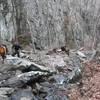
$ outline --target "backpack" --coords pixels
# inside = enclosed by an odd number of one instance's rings
[[[1,48],[0,46],[0,55],[5,54],[6,54],[6,48],[2,46]]]

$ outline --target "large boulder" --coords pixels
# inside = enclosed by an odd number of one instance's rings
[[[35,71],[31,71],[29,72],[20,74],[14,77],[10,78],[9,79],[0,81],[0,86],[5,87],[5,86],[14,87],[21,87],[25,85],[26,84],[31,82],[31,85],[33,81],[34,82],[39,81],[42,77],[51,75],[51,73],[45,72]]]
[[[24,70],[24,69],[27,69],[30,68],[30,70],[36,70],[37,71],[39,70],[39,71],[41,70],[42,71],[42,70],[48,70],[48,67],[44,67],[45,66],[39,65],[35,63],[30,61],[30,60],[23,58],[14,57],[10,55],[7,55],[7,57],[5,63],[10,64],[10,65],[15,65],[15,66],[13,66],[13,69],[15,68],[15,69],[19,69],[19,70],[21,69]],[[30,67],[31,67],[31,68]]]

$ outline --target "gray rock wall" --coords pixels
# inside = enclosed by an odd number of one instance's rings
[[[10,40],[14,37],[15,37],[16,30],[16,26],[14,14],[13,9],[13,5],[11,0],[0,0],[0,41],[6,40]]]
[[[72,48],[75,47],[79,48],[83,46],[90,49],[93,48],[99,47],[100,45],[99,41],[100,37],[99,35],[100,29],[99,30],[100,26],[100,1],[98,0],[41,0],[43,1],[37,0],[4,0],[0,1],[0,11],[4,11],[6,13],[1,12],[0,15],[0,31],[1,36],[3,39],[6,38],[12,40],[10,39],[16,35],[14,34],[26,34],[31,35],[33,46],[38,49],[45,49],[59,47],[63,45],[66,45]],[[5,6],[6,4],[6,8]]]

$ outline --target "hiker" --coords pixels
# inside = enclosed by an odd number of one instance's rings
[[[64,51],[69,57],[70,49],[65,46],[63,46],[62,45],[61,50]]]
[[[3,44],[1,44],[0,47],[0,54],[3,60],[3,64],[4,62],[4,61],[6,57],[6,55],[8,51],[7,46]]]
[[[18,43],[14,43],[12,46],[12,52],[13,50],[12,56],[18,55],[16,56],[19,57],[20,57],[20,51],[22,48]]]

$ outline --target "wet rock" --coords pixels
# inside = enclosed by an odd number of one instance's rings
[[[33,98],[35,98],[32,92],[32,89],[31,88],[27,88],[25,89],[19,89],[12,94],[10,98],[10,100],[36,100]]]
[[[70,72],[67,78],[67,82],[69,83],[73,83],[79,81],[80,78],[81,80],[82,76],[82,72],[80,68],[78,68],[74,69],[71,73]]]
[[[51,76],[49,79],[50,84],[51,83],[62,84],[63,85],[67,78],[66,77],[66,76],[58,74],[58,75]]]
[[[50,77],[49,80],[50,83],[62,84],[63,85],[65,83],[73,83],[79,81],[82,77],[82,70],[79,68],[75,68],[74,70],[67,72],[69,73],[55,75]]]
[[[53,95],[55,96],[50,95],[46,97],[46,100],[70,100],[66,97],[68,96],[58,95],[60,94],[57,95]]]
[[[5,95],[0,95],[0,100],[9,100],[9,97]]]
[[[67,94],[64,94],[64,91],[55,86],[50,86],[52,87],[48,87],[48,89],[47,93],[48,93],[46,97],[44,98],[47,100],[69,100]]]
[[[72,68],[72,71],[67,74],[67,82],[75,82],[79,80],[81,78],[83,66],[82,65],[79,57],[75,56],[73,57],[72,57],[70,61],[68,63],[69,67]]]
[[[12,88],[3,87],[1,88],[0,89],[0,95],[9,95],[14,92],[14,89]]]
[[[34,88],[33,86],[33,92],[36,96],[38,99],[39,100],[44,100],[44,99],[47,95],[47,91],[45,90],[43,86],[37,83],[36,83]]]
[[[39,90],[43,87],[37,83],[36,82],[36,86],[37,90]]]
[[[59,85],[50,83],[48,82],[43,82],[39,84],[38,85],[38,93],[36,94],[38,98],[38,100],[69,100],[67,94],[65,94],[63,89],[59,88]]]
[[[4,88],[0,88],[0,100],[9,100],[9,96],[14,92],[14,89],[12,88],[2,87]]]
[[[59,76],[60,82],[61,80],[62,79],[63,79],[63,82],[67,82],[67,83],[71,82],[75,82],[79,80],[81,78],[83,66],[82,66],[80,58],[76,55],[73,56],[65,60],[66,62],[66,66],[56,66],[56,70],[57,69],[59,73],[58,72],[59,75],[62,74],[63,78],[61,78]],[[58,78],[56,77],[55,77],[56,79]]]

